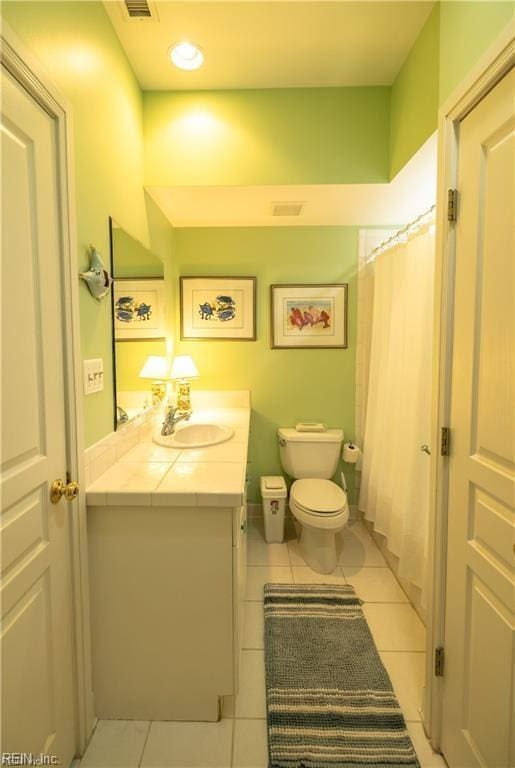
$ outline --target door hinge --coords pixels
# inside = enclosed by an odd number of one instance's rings
[[[443,647],[439,647],[435,649],[434,666],[434,673],[436,677],[443,677],[444,673],[445,652]]]
[[[442,427],[441,432],[441,452],[440,450],[442,456],[450,456],[450,427]]]
[[[456,189],[449,189],[448,192],[447,215],[448,222],[457,222],[457,214],[458,192]]]

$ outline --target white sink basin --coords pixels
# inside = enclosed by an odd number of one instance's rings
[[[161,435],[160,431],[156,432],[153,437],[154,442],[161,445],[179,449],[207,447],[222,443],[230,439],[235,431],[227,427],[214,424],[187,424],[183,426],[178,426],[173,434],[168,436]]]

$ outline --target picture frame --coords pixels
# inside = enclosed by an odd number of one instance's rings
[[[270,286],[271,342],[271,349],[347,349],[347,326],[348,284],[343,284],[276,284]]]
[[[256,341],[256,277],[208,277],[182,276],[180,280],[180,323],[182,340]]]
[[[165,319],[164,278],[116,278],[113,287],[113,321],[116,341],[153,340],[164,340],[166,335]]]

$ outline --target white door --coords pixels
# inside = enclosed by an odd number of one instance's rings
[[[49,486],[54,479],[66,477],[66,441],[59,219],[57,172],[56,127],[53,120],[8,73],[2,72],[1,150],[2,154],[2,285],[1,308],[2,329],[1,470],[1,618],[1,752],[29,752],[56,755],[64,766],[68,766],[75,753],[71,576],[70,519],[73,505],[63,499],[55,505],[50,503]]]
[[[459,131],[458,186],[458,220],[456,226],[456,268],[451,409],[451,452],[449,467],[448,542],[445,632],[445,655],[442,750],[450,768],[510,768],[515,761],[513,714],[513,660],[514,586],[513,562],[515,491],[515,265],[513,221],[515,156],[514,119],[515,73],[511,72],[485,97],[461,123]]]

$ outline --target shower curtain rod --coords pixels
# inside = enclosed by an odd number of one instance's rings
[[[434,214],[436,210],[436,205],[432,205],[429,209],[420,215],[414,220],[399,230],[373,250],[365,263],[366,264],[374,260],[377,255],[387,250],[399,241],[402,236],[415,233],[421,227],[428,223],[428,218]]]

